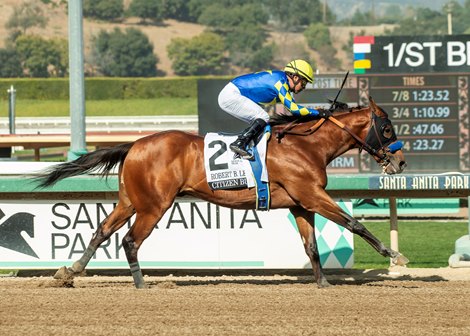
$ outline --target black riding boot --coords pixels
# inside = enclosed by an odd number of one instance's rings
[[[267,123],[262,119],[255,119],[250,125],[247,129],[246,129],[238,136],[237,140],[230,145],[231,150],[239,155],[244,159],[253,160],[254,158],[252,154],[248,152],[247,147],[251,140],[255,140],[263,131]]]

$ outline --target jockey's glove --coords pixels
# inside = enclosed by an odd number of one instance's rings
[[[328,119],[331,115],[332,117],[332,114],[330,110],[324,109],[318,109],[318,116],[319,118],[323,118]]]

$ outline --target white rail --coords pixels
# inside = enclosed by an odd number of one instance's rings
[[[86,132],[100,132],[139,131],[159,131],[171,129],[175,129],[198,132],[198,115],[187,115],[185,116],[136,116],[114,117],[86,117]],[[16,134],[70,134],[70,117],[42,117],[28,118],[18,117],[15,121],[15,126]],[[0,134],[9,134],[9,118],[0,118]]]

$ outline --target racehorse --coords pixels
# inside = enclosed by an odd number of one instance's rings
[[[73,161],[59,164],[39,173],[35,178],[40,188],[50,186],[62,179],[98,170],[104,178],[118,165],[119,197],[116,207],[98,227],[83,255],[70,268],[62,267],[54,277],[72,278],[83,271],[98,247],[135,214],[135,221],[124,237],[122,243],[136,288],[146,288],[137,253],[140,246],[150,234],[165,212],[173,203],[176,197],[191,196],[225,207],[240,209],[254,209],[256,202],[255,188],[231,190],[211,190],[207,182],[204,165],[204,137],[181,131],[173,130],[156,133],[133,142],[97,150],[86,154]],[[316,241],[314,226],[314,214],[317,213],[359,235],[384,257],[390,257],[395,264],[404,265],[409,261],[398,252],[387,247],[358,221],[343,211],[324,190],[327,184],[326,166],[334,159],[352,148],[366,150],[382,167],[386,174],[401,173],[406,165],[401,147],[396,148],[397,139],[387,113],[369,97],[369,106],[349,108],[346,112],[338,112],[342,108],[336,108],[332,117],[320,121],[307,118],[291,122],[273,122],[272,134],[277,134],[277,140],[272,139],[268,144],[267,163],[271,193],[271,209],[288,208],[295,218],[307,254],[311,262],[314,278],[319,288],[330,285],[322,271]]]

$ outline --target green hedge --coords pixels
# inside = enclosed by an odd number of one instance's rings
[[[143,99],[147,99],[167,97],[172,98],[197,98],[197,77],[181,77],[177,78],[85,78],[85,96],[87,100],[128,99],[136,98]],[[41,79],[0,79],[0,100],[6,100],[8,96],[7,91],[12,84],[16,90],[17,99],[58,100],[69,100],[69,78]]]

